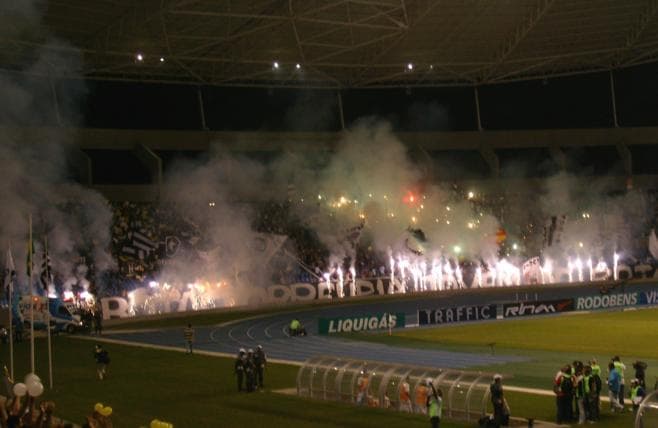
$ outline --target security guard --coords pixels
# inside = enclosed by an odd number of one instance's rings
[[[636,378],[631,381],[631,400],[633,407],[634,413],[637,413],[640,403],[644,400],[645,392],[638,379]]]
[[[431,426],[433,428],[438,428],[440,423],[440,419],[442,415],[442,393],[439,389],[438,393],[431,381],[428,382],[432,392],[428,395],[427,400],[427,405]]]
[[[598,419],[597,397],[598,393],[596,383],[592,374],[592,369],[590,365],[585,365],[582,380],[584,396],[584,403],[586,418],[588,421],[593,422]]]
[[[252,349],[248,349],[246,358],[244,361],[244,370],[246,377],[246,392],[252,392],[256,389],[255,378],[255,374],[254,353]]]
[[[237,376],[237,380],[238,392],[241,392],[243,388],[244,379],[245,363],[246,357],[244,348],[241,348],[235,361],[234,368],[234,372]]]
[[[600,396],[602,389],[601,371],[601,367],[598,365],[597,360],[593,358],[590,362],[591,369],[591,373],[593,384],[591,387],[592,394],[590,406],[592,418],[595,421],[599,419],[600,409]]]
[[[264,386],[264,370],[267,362],[266,357],[262,345],[258,345],[253,357],[255,368],[255,378],[257,386],[262,389]]]
[[[490,386],[490,390],[491,400],[493,406],[494,412],[494,419],[496,426],[506,426],[505,419],[505,401],[502,384],[502,376],[499,374],[495,374],[493,378],[493,382]]]
[[[557,424],[567,423],[571,421],[573,417],[573,411],[572,407],[574,386],[571,374],[571,366],[567,364],[563,367],[554,380],[554,391],[556,395],[557,413]]]

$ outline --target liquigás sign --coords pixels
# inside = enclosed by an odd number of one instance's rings
[[[405,326],[405,313],[384,313],[375,315],[364,315],[348,317],[334,318],[319,318],[318,334],[330,334],[377,330],[401,327]]]

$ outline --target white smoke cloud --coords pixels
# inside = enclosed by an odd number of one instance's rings
[[[51,125],[57,122],[51,83],[44,77],[57,72],[75,73],[80,67],[80,59],[69,53],[66,58],[59,57],[50,46],[64,44],[48,33],[40,24],[43,5],[40,1],[11,1],[0,5],[0,30],[12,36],[37,35],[45,39],[44,44],[29,52],[30,61],[25,63],[19,73],[0,73],[0,97],[3,101],[0,111],[2,126],[0,130],[0,162],[3,166],[0,194],[3,202],[0,206],[0,246],[12,248],[19,276],[25,285],[26,263],[20,262],[27,258],[28,215],[32,216],[35,248],[42,249],[47,235],[49,253],[56,271],[67,275],[83,254],[93,258],[98,272],[110,268],[115,264],[109,253],[111,214],[107,202],[98,194],[67,179],[68,154],[77,148],[73,145],[75,134],[59,132],[51,134],[44,134],[37,140],[23,132],[21,126]],[[61,94],[68,101],[62,104],[68,109],[63,113],[69,114],[77,102],[66,94]],[[35,254],[35,273],[39,271],[40,254]]]

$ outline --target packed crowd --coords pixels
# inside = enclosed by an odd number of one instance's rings
[[[116,267],[95,272],[94,261],[82,253],[80,258],[88,271],[85,276],[93,289],[97,284],[101,290],[91,289],[91,293],[98,296],[104,295],[121,296],[158,275],[171,259],[176,258],[187,261],[203,260],[203,253],[209,254],[220,245],[204,232],[204,225],[189,216],[181,214],[176,205],[161,203],[122,202],[112,202],[111,251]],[[300,207],[300,198],[292,198],[284,202],[257,202],[244,205],[253,213],[251,228],[257,233],[283,235],[287,237],[286,248],[289,256],[272,261],[272,284],[317,283],[325,272],[330,272],[337,266],[332,254],[309,223],[308,206]],[[534,205],[537,201],[516,200],[513,195],[490,197],[483,194],[473,198],[461,188],[454,186],[450,200],[467,201],[475,212],[491,214],[502,222],[508,231],[501,229],[500,256],[510,251],[506,246],[515,246],[506,235],[515,236],[514,241],[524,242],[525,238],[546,235],[546,218],[532,218],[532,213],[521,219],[512,219],[510,206]],[[360,234],[364,220],[355,217],[353,224],[336,227],[334,239],[347,248],[352,244],[349,257],[339,261],[344,272],[353,267],[358,278],[368,278],[390,276],[390,258],[386,251],[377,250],[370,240],[369,233]],[[656,209],[656,213],[647,212],[647,231],[658,225],[658,194],[650,193],[648,204]],[[423,241],[425,237],[421,229],[408,228],[409,242]],[[637,247],[646,249],[646,233],[635,237],[638,241]],[[649,257],[645,252],[624,248],[641,260]],[[522,244],[516,254],[530,258],[538,254],[534,249],[522,255]],[[54,282],[60,285],[66,279],[55,273]],[[332,211],[320,211],[314,214],[331,217]],[[410,257],[416,249],[413,244],[407,246]],[[398,248],[404,253],[406,248]]]
[[[580,361],[575,361],[571,364],[567,364],[559,370],[554,379],[554,391],[556,395],[556,419],[558,424],[567,423],[576,421],[580,424],[587,422],[595,422],[599,420],[601,409],[601,396],[604,386],[602,369],[597,360],[593,359],[586,364]],[[626,390],[626,366],[621,360],[619,356],[614,356],[607,365],[607,375],[605,384],[607,388],[610,410],[613,413],[626,411],[625,398],[630,398],[632,409],[636,413],[646,393],[646,386],[645,381],[647,364],[641,361],[634,362],[632,366],[635,371],[635,376],[629,383],[630,390]]]

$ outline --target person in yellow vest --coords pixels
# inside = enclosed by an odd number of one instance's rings
[[[300,319],[294,318],[291,322],[289,326],[289,335],[292,336],[306,336],[306,330],[305,328],[299,320]]]
[[[358,389],[356,401],[358,405],[367,404],[369,381],[370,381],[369,376],[367,369],[364,369],[359,377],[357,387]]]
[[[409,378],[407,375],[402,381],[399,386],[399,410],[403,412],[412,413],[412,404],[410,398],[410,391]]]
[[[644,388],[640,385],[640,381],[636,378],[631,381],[630,388],[631,386],[630,396],[633,408],[634,413],[638,413],[637,412],[642,401],[644,400],[645,394]]]
[[[585,365],[582,378],[583,396],[584,406],[585,410],[586,420],[590,422],[595,422],[598,418],[598,393],[599,395],[598,387],[592,373],[592,367],[589,365]]]
[[[296,336],[299,334],[299,330],[301,325],[300,321],[298,319],[294,318],[290,323],[289,328],[289,332],[290,336]]]
[[[427,397],[426,405],[428,413],[430,419],[430,423],[432,428],[439,428],[441,416],[442,416],[442,392],[440,389],[437,391],[430,380],[429,385],[431,389],[431,393]]]

